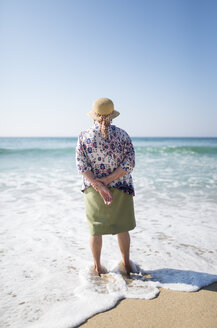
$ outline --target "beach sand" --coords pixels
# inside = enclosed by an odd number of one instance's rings
[[[115,327],[122,328],[217,328],[217,283],[212,284],[203,288],[196,292],[183,292],[164,289],[160,288],[160,294],[155,298],[150,300],[128,299],[121,300],[113,309],[95,315],[79,327],[86,328],[117,328]]]

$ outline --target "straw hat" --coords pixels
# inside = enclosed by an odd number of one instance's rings
[[[92,107],[92,111],[88,112],[88,114],[91,118],[95,119],[98,115],[108,115],[110,114],[112,119],[116,117],[120,114],[120,112],[114,109],[114,105],[111,99],[107,98],[97,98],[93,103]]]

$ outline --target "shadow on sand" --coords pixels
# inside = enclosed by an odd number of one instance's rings
[[[217,275],[189,270],[183,270],[168,268],[162,268],[164,269],[151,270],[147,272],[152,276],[151,281],[158,281],[162,285],[161,287],[175,290],[179,290],[180,285],[180,291],[196,291],[200,289],[208,286],[213,283],[217,281]],[[213,291],[217,291],[214,288]],[[212,290],[211,286],[210,289],[208,290]]]

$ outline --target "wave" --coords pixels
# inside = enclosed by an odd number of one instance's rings
[[[217,156],[217,147],[197,146],[144,146],[140,147],[139,146],[135,147],[136,151],[140,153],[178,153],[189,154],[193,153],[202,154],[216,154]]]
[[[14,149],[0,148],[0,155],[11,155],[15,154],[22,155],[32,155],[36,154],[40,155],[47,154],[53,155],[58,154],[69,154],[75,151],[75,147],[65,147],[67,148],[61,147],[63,148],[32,148]]]
[[[197,146],[135,146],[135,151],[138,153],[148,154],[149,153],[157,154],[166,153],[177,153],[190,154],[194,153],[199,154],[217,154],[217,147]],[[75,147],[71,147],[49,148],[24,148],[16,149],[0,148],[0,155],[36,155],[61,155],[74,154],[75,150]]]

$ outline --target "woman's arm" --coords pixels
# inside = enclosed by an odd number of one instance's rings
[[[128,173],[132,172],[135,166],[135,152],[133,144],[131,139],[127,132],[125,130],[126,141],[125,139],[124,152],[124,159],[120,164],[120,165],[122,168],[124,170]]]
[[[104,184],[103,182],[98,180],[99,179],[96,179],[92,171],[88,170],[90,171],[83,172],[82,174],[91,184],[95,190],[99,192],[99,190],[102,185],[102,183]]]
[[[95,177],[92,171],[92,168],[89,162],[84,149],[83,145],[81,141],[81,133],[78,138],[76,149],[76,163],[78,171],[81,174],[89,181],[95,190],[99,192],[100,191],[100,187],[104,186],[102,182],[98,181],[96,181]]]
[[[100,181],[106,186],[112,182],[113,181],[127,174],[128,172],[126,170],[122,169],[122,168],[120,165],[119,167],[115,169],[112,173],[107,176],[100,178],[96,178],[97,181]]]
[[[109,188],[106,187],[103,182],[96,179],[95,179],[94,175],[92,171],[87,171],[89,172],[82,173],[85,178],[88,179],[94,189],[100,194],[103,199],[105,204],[108,205],[109,205],[112,203],[113,199],[113,195],[109,189]]]
[[[80,134],[78,137],[75,154],[76,156],[76,164],[78,171],[80,174],[91,170],[92,168],[88,160],[87,155],[82,142],[82,133],[80,133]]]

